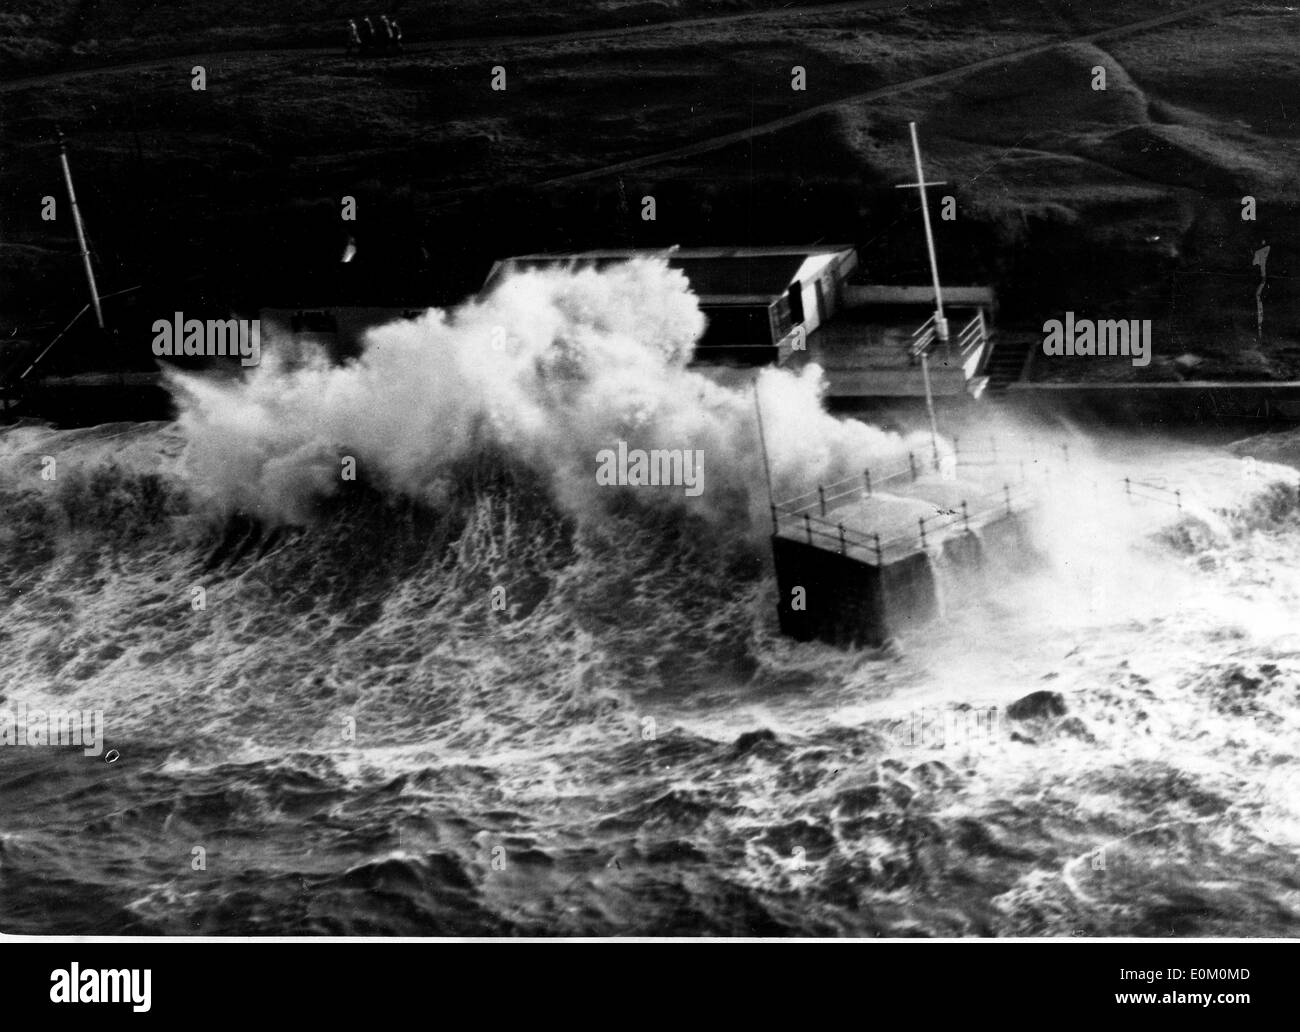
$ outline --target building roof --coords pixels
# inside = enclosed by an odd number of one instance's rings
[[[686,273],[694,293],[702,300],[728,304],[765,302],[784,295],[793,283],[808,278],[840,255],[852,253],[852,244],[813,245],[653,249],[608,249],[516,256],[497,263],[488,277],[487,286],[493,284],[503,272],[532,269],[561,264],[571,264],[599,268],[641,257],[664,257],[671,267]]]
[[[626,260],[637,257],[660,256],[688,258],[755,258],[794,255],[836,254],[853,250],[853,245],[848,243],[820,244],[800,245],[740,246],[645,248],[622,248],[590,249],[581,251],[537,253],[528,255],[516,256],[514,260],[533,259],[561,260],[608,258]]]

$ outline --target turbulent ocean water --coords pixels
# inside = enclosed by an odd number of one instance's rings
[[[1039,560],[972,591],[939,565],[944,617],[877,650],[846,651],[780,637],[751,396],[709,383],[683,366],[701,319],[680,277],[651,261],[611,272],[521,276],[485,302],[377,331],[356,364],[268,363],[243,386],[177,379],[178,421],[61,431],[32,422],[0,431],[1,708],[103,712],[104,747],[0,745],[0,924],[7,933],[197,934],[1079,936],[1293,935],[1300,930],[1297,722],[1300,718],[1300,499],[1290,437],[1232,447],[1071,436],[1072,466],[1043,479],[1044,504],[1033,527]],[[792,493],[906,452],[910,442],[821,411],[816,372],[767,373],[759,381],[777,490]],[[596,451],[618,442],[703,449],[707,487],[697,500],[668,489],[599,488],[592,473]],[[1129,473],[1185,490],[1184,510],[1127,500],[1114,486]]]

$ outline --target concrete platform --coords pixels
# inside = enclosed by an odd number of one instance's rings
[[[782,363],[795,369],[812,362],[824,368],[830,399],[913,397],[925,396],[925,378],[920,364],[908,353],[920,321],[913,309],[875,306],[842,309],[836,318],[808,336],[806,351],[792,352]],[[929,372],[932,395],[938,397],[967,395],[988,350],[987,343],[963,356],[954,343],[948,346],[932,345],[929,354]],[[957,308],[948,313],[954,332],[976,316],[978,309]]]
[[[862,490],[836,503],[832,494],[823,517],[820,500],[779,509],[772,544],[778,587],[778,617],[782,632],[800,640],[820,640],[840,646],[880,645],[890,637],[921,626],[942,614],[946,591],[953,603],[979,594],[982,575],[1024,568],[1034,561],[1034,551],[1023,516],[1036,502],[1028,484],[1000,482],[1007,469],[998,468],[979,478],[927,473],[911,480],[910,474],[888,478],[887,489]]]

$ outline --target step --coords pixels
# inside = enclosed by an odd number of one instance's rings
[[[1013,383],[1019,380],[1025,368],[1033,346],[1033,341],[1021,341],[995,342],[991,353],[986,360],[983,373],[988,377],[987,389],[992,392],[1004,391]]]

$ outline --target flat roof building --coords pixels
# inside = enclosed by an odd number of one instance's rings
[[[483,287],[490,290],[510,275],[534,269],[564,267],[600,269],[637,258],[660,257],[685,274],[708,324],[695,349],[694,362],[720,382],[733,383],[753,375],[744,368],[773,364],[796,367],[815,362],[824,370],[831,398],[918,397],[925,395],[925,379],[919,363],[922,352],[929,356],[931,389],[935,395],[979,395],[988,379],[982,374],[991,350],[989,329],[996,302],[991,288],[980,286],[944,287],[945,298],[956,318],[951,341],[938,341],[932,329],[933,286],[887,286],[868,283],[854,247],[843,243],[755,247],[625,248],[522,255],[496,261]]]
[[[807,336],[833,317],[838,307],[842,285],[857,267],[856,249],[846,243],[761,247],[704,247],[663,249],[606,249],[518,256],[495,262],[484,286],[489,290],[509,275],[534,269],[562,266],[603,268],[638,258],[661,257],[687,277],[708,325],[697,346],[696,361],[745,365],[762,365],[782,361],[792,350],[806,345]]]

